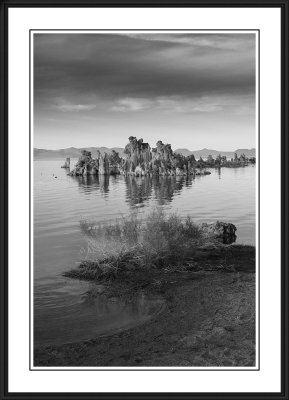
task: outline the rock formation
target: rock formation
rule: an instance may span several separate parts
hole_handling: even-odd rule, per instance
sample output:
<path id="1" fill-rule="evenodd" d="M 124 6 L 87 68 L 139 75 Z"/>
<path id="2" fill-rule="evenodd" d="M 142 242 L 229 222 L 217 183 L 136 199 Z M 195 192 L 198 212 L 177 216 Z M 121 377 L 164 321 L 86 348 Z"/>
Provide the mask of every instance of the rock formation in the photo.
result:
<path id="1" fill-rule="evenodd" d="M 122 164 L 122 172 L 125 174 L 131 174 L 137 176 L 147 175 L 150 171 L 151 162 L 152 156 L 150 147 L 148 143 L 143 143 L 143 139 L 139 139 L 138 141 L 136 137 L 131 136 L 129 139 L 129 143 L 125 146 L 124 153 L 125 157 Z"/>
<path id="2" fill-rule="evenodd" d="M 63 166 L 60 167 L 63 168 L 69 169 L 70 167 L 70 158 L 66 158 L 65 162 Z"/>
<path id="3" fill-rule="evenodd" d="M 206 175 L 211 173 L 206 171 L 206 166 L 203 160 L 196 161 L 193 155 L 186 157 L 180 154 L 173 152 L 170 144 L 165 144 L 161 141 L 158 141 L 155 148 L 151 148 L 149 144 L 143 142 L 143 139 L 138 139 L 130 135 L 129 141 L 124 150 L 124 158 L 121 158 L 117 152 L 113 150 L 111 154 L 102 154 L 98 151 L 95 158 L 92 158 L 90 151 L 82 150 L 81 155 L 73 170 L 68 174 L 73 176 L 92 175 L 113 175 L 121 173 L 125 175 L 142 176 L 151 176 L 153 175 L 166 176 Z"/>
<path id="4" fill-rule="evenodd" d="M 101 175 L 109 175 L 110 170 L 109 169 L 109 161 L 108 157 L 106 153 L 105 152 L 103 156 L 98 150 L 98 154 L 97 156 L 98 160 L 98 164 L 99 168 L 98 169 L 98 173 Z"/>
<path id="5" fill-rule="evenodd" d="M 117 152 L 113 151 L 109 157 L 106 153 L 102 154 L 98 151 L 95 158 L 92 158 L 91 154 L 92 153 L 86 150 L 82 150 L 81 155 L 73 170 L 68 174 L 72 176 L 93 175 L 103 175 L 116 174 L 120 173 L 120 167 L 121 159 Z"/>
<path id="6" fill-rule="evenodd" d="M 120 172 L 121 167 L 122 159 L 119 155 L 119 153 L 114 150 L 112 150 L 112 153 L 108 156 L 109 160 L 109 174 L 114 175 L 119 174 Z"/>
<path id="7" fill-rule="evenodd" d="M 75 168 L 71 171 L 69 175 L 73 175 L 77 176 L 84 175 L 96 175 L 98 172 L 98 165 L 96 161 L 97 160 L 92 159 L 91 154 L 91 152 L 84 150 L 82 150 L 81 155 L 79 158 L 78 162 L 76 163 Z"/>
<path id="8" fill-rule="evenodd" d="M 144 143 L 142 138 L 138 140 L 136 137 L 131 136 L 128 143 L 125 148 L 124 153 L 125 157 L 121 164 L 121 172 L 126 175 L 143 176 L 149 175 L 170 176 L 182 176 L 196 174 L 195 166 L 197 166 L 194 156 L 185 157 L 179 154 L 173 152 L 170 144 L 165 144 L 161 141 L 156 142 L 156 147 L 151 149 L 148 143 Z"/>
<path id="9" fill-rule="evenodd" d="M 209 154 L 206 160 L 204 160 L 200 157 L 199 161 L 194 161 L 194 166 L 200 168 L 200 169 L 205 168 L 218 168 L 218 169 L 222 167 L 233 168 L 242 167 L 246 166 L 250 164 L 255 164 L 256 160 L 255 157 L 247 158 L 244 153 L 239 156 L 241 157 L 238 157 L 237 153 L 234 153 L 234 158 L 229 159 L 228 161 L 226 156 L 222 156 L 219 154 L 215 159 L 210 155 Z"/>

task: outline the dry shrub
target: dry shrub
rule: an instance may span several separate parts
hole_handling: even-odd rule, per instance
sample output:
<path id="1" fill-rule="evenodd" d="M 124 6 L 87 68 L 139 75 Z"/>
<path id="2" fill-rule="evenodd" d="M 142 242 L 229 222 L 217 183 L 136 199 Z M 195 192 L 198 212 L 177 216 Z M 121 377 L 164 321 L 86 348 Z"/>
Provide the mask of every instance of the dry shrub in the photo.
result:
<path id="1" fill-rule="evenodd" d="M 184 220 L 176 213 L 170 214 L 166 214 L 162 208 L 155 208 L 147 216 L 141 217 L 137 212 L 133 212 L 127 216 L 110 223 L 102 224 L 98 224 L 85 220 L 81 220 L 80 225 L 81 230 L 85 237 L 87 245 L 84 260 L 76 270 L 69 271 L 66 276 L 76 277 L 86 279 L 98 279 L 106 277 L 114 277 L 118 272 L 129 269 L 146 268 L 161 268 L 180 264 L 193 255 L 195 250 L 202 242 L 202 230 L 188 217 Z"/>

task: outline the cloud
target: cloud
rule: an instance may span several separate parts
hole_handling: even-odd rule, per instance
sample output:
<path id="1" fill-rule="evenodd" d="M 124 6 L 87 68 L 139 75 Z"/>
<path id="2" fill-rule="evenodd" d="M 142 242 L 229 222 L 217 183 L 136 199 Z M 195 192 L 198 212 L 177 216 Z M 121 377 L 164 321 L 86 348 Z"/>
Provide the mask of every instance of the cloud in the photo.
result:
<path id="1" fill-rule="evenodd" d="M 210 96 L 191 97 L 173 96 L 161 96 L 149 99 L 141 98 L 122 98 L 112 103 L 109 109 L 112 112 L 130 113 L 143 112 L 174 113 L 213 113 L 223 111 L 230 111 L 230 113 L 247 115 L 254 109 L 254 96 L 244 96 L 212 95 Z"/>
<path id="2" fill-rule="evenodd" d="M 161 111 L 178 113 L 213 112 L 221 111 L 223 108 L 219 103 L 218 105 L 217 99 L 208 97 L 186 98 L 178 96 L 173 96 L 169 97 L 160 97 L 155 100 L 154 108 L 155 108 Z"/>
<path id="3" fill-rule="evenodd" d="M 147 41 L 154 41 L 182 45 L 182 44 L 190 46 L 193 48 L 196 47 L 210 47 L 215 49 L 235 51 L 243 47 L 248 48 L 248 44 L 251 48 L 254 44 L 254 34 L 243 34 L 243 37 L 239 35 L 221 34 L 211 33 L 213 34 L 188 34 L 178 33 L 172 34 L 138 33 L 125 34 L 123 35 L 133 39 Z M 251 40 L 247 41 L 249 37 Z"/>
<path id="4" fill-rule="evenodd" d="M 117 100 L 113 106 L 111 107 L 111 111 L 122 112 L 135 112 L 151 108 L 153 101 L 148 99 L 138 98 L 123 98 L 118 100 Z"/>
<path id="5" fill-rule="evenodd" d="M 79 131 L 83 131 L 82 140 L 86 137 L 86 132 L 90 131 L 94 141 L 96 126 L 106 140 L 108 134 L 115 135 L 115 143 L 119 140 L 119 131 L 123 132 L 124 137 L 137 131 L 149 132 L 159 136 L 164 131 L 164 141 L 170 131 L 177 142 L 185 131 L 197 141 L 198 135 L 204 143 L 212 132 L 218 131 L 218 143 L 222 141 L 227 144 L 229 136 L 235 137 L 236 146 L 240 146 L 242 141 L 254 135 L 255 125 L 255 36 L 251 34 L 173 34 L 139 34 L 134 31 L 132 35 L 97 33 L 93 34 L 77 33 L 37 34 L 34 39 L 34 111 L 36 135 L 47 127 L 47 139 L 49 143 L 51 131 L 59 132 L 59 136 L 63 137 L 67 134 L 68 148 L 72 130 L 78 138 Z"/>
<path id="6" fill-rule="evenodd" d="M 82 95 L 101 98 L 104 102 L 108 99 L 134 98 L 143 99 L 165 96 L 203 96 L 220 92 L 244 94 L 255 91 L 255 53 L 254 48 L 255 40 L 253 35 L 179 35 L 175 34 L 161 35 L 153 34 L 149 35 L 150 40 L 136 40 L 143 35 L 135 34 L 136 39 L 124 35 L 110 34 L 56 34 L 52 35 L 44 34 L 36 36 L 35 41 L 34 72 L 35 104 L 50 102 L 52 98 L 61 95 L 69 99 L 70 103 L 75 104 L 75 98 L 81 98 Z M 119 104 L 120 109 L 133 108 L 135 105 Z M 80 105 L 85 104 L 81 99 Z"/>
<path id="7" fill-rule="evenodd" d="M 83 105 L 81 104 L 62 104 L 60 105 L 52 105 L 51 107 L 52 109 L 66 113 L 67 112 L 73 112 L 90 111 L 96 108 L 96 105 L 94 104 Z"/>
<path id="8" fill-rule="evenodd" d="M 139 113 L 144 112 L 175 113 L 191 113 L 218 112 L 229 106 L 240 106 L 237 100 L 232 97 L 224 96 L 197 96 L 193 97 L 179 96 L 158 96 L 149 98 L 125 97 L 115 100 L 108 99 L 104 100 L 94 98 L 95 103 L 91 104 L 72 104 L 65 98 L 60 97 L 54 99 L 50 109 L 64 113 L 77 113 L 83 111 L 90 111 L 95 109 L 101 113 L 107 112 L 116 113 Z M 91 100 L 91 96 L 82 96 L 85 103 L 87 103 Z M 247 102 L 247 99 L 242 98 L 242 103 Z M 247 109 L 242 104 L 242 109 Z"/>

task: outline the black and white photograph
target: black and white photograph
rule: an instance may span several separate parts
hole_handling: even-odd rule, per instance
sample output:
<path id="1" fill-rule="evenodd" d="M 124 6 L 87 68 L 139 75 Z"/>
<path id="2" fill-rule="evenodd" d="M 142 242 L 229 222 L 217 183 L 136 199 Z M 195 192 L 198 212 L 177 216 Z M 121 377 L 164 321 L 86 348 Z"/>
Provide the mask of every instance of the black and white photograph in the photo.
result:
<path id="1" fill-rule="evenodd" d="M 0 247 L 0 400 L 8 398 L 134 400 L 180 399 L 211 400 L 225 398 L 234 400 L 261 399 L 288 400 L 289 235 L 289 112 L 289 0 L 201 0 L 171 1 L 155 0 L 124 1 L 108 0 L 1 0 L 0 5 L 0 210 Z"/>
<path id="2" fill-rule="evenodd" d="M 32 310 L 32 334 L 33 367 L 190 368 L 229 369 L 258 367 L 257 300 L 256 294 L 257 273 L 256 247 L 258 243 L 258 98 L 257 94 L 258 66 L 257 54 L 258 36 L 257 31 L 174 31 L 40 32 L 32 34 L 33 67 L 31 71 L 32 157 L 33 228 L 31 276 Z"/>

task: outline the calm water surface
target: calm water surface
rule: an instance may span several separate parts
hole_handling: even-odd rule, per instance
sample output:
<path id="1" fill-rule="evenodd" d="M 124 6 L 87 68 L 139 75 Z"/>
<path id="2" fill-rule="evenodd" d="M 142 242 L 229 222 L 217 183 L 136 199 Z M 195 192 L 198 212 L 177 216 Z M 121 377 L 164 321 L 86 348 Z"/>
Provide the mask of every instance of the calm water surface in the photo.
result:
<path id="1" fill-rule="evenodd" d="M 255 180 L 256 170 L 254 166 L 232 169 L 211 170 L 211 175 L 195 177 L 169 177 L 139 178 L 118 176 L 114 177 L 69 177 L 66 170 L 60 168 L 62 161 L 34 161 L 34 324 L 35 344 L 57 344 L 81 340 L 130 326 L 134 323 L 141 323 L 160 310 L 162 300 L 146 298 L 141 292 L 136 298 L 125 303 L 117 299 L 106 299 L 102 293 L 88 297 L 87 292 L 95 289 L 95 285 L 61 277 L 62 272 L 72 268 L 82 259 L 82 252 L 86 245 L 85 239 L 80 232 L 79 222 L 81 218 L 93 219 L 94 221 L 103 222 L 121 217 L 136 209 L 141 213 L 148 213 L 153 206 L 162 206 L 167 213 L 177 211 L 182 216 L 190 215 L 195 222 L 213 222 L 217 220 L 234 223 L 237 227 L 237 243 L 255 244 Z"/>

